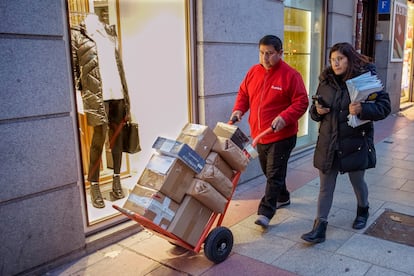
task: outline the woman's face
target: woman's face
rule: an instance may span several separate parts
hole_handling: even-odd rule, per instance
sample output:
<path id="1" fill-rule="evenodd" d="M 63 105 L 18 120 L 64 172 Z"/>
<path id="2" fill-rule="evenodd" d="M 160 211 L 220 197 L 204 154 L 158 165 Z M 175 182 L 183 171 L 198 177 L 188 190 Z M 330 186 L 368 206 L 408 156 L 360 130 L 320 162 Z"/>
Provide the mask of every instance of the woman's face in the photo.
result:
<path id="1" fill-rule="evenodd" d="M 331 53 L 330 61 L 331 65 L 331 66 L 336 76 L 337 75 L 341 75 L 345 73 L 347 69 L 348 65 L 348 58 L 344 55 L 338 51 L 335 51 Z"/>

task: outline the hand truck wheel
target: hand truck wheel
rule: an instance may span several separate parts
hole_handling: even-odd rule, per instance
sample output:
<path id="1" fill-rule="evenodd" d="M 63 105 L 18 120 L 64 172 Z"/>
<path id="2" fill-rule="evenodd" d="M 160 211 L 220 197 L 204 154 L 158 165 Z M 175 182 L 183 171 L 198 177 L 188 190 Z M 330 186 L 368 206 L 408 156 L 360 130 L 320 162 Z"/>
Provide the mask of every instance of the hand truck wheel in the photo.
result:
<path id="1" fill-rule="evenodd" d="M 232 249 L 233 245 L 233 235 L 231 231 L 225 227 L 221 226 L 212 230 L 208 235 L 205 241 L 204 248 L 204 253 L 209 260 L 217 264 L 225 260 L 229 255 Z"/>

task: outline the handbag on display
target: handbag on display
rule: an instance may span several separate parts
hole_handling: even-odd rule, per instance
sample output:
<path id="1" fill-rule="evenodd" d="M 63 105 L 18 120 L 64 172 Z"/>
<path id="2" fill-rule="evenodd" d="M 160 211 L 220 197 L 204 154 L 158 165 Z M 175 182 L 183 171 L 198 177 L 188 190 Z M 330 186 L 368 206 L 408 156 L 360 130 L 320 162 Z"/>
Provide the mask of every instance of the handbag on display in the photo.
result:
<path id="1" fill-rule="evenodd" d="M 130 153 L 130 154 L 137 153 L 141 151 L 140 143 L 139 134 L 138 124 L 127 121 L 124 125 L 122 131 L 123 148 L 123 152 Z"/>

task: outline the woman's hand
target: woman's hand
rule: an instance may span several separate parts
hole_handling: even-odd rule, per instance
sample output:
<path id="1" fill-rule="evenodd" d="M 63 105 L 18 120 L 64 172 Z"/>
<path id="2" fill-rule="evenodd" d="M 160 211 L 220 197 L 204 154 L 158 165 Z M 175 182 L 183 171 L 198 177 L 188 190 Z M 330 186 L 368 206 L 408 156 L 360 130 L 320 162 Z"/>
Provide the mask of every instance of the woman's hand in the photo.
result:
<path id="1" fill-rule="evenodd" d="M 315 104 L 316 110 L 319 115 L 323 115 L 328 113 L 330 112 L 330 108 L 324 107 L 323 106 L 319 104 Z"/>
<path id="2" fill-rule="evenodd" d="M 349 113 L 352 115 L 356 115 L 360 114 L 362 110 L 362 106 L 360 102 L 351 102 L 349 106 Z"/>

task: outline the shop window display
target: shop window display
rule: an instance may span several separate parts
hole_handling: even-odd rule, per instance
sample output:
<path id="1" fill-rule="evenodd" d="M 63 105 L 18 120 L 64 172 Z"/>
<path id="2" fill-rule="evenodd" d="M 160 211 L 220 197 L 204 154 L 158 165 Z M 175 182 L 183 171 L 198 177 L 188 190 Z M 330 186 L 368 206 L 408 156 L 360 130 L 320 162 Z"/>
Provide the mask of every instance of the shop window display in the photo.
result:
<path id="1" fill-rule="evenodd" d="M 71 28 L 71 39 L 73 64 L 76 88 L 81 92 L 83 106 L 88 126 L 93 127 L 92 141 L 89 150 L 89 160 L 87 176 L 90 189 L 90 198 L 92 205 L 96 208 L 105 208 L 105 203 L 100 187 L 100 173 L 101 157 L 106 138 L 109 137 L 113 171 L 112 178 L 112 190 L 109 194 L 111 201 L 124 198 L 125 195 L 121 185 L 120 175 L 122 155 L 122 127 L 131 117 L 129 96 L 121 57 L 119 53 L 117 37 L 115 27 L 105 24 L 95 13 L 89 13 L 79 25 Z"/>
<path id="2" fill-rule="evenodd" d="M 86 225 L 95 228 L 94 224 L 108 224 L 124 219 L 111 205 L 122 206 L 133 188 L 152 153 L 151 145 L 159 134 L 172 138 L 177 132 L 176 126 L 180 126 L 189 121 L 189 81 L 187 60 L 186 1 L 173 0 L 168 6 L 164 3 L 139 0 L 68 0 L 74 85 L 77 102 L 80 147 L 82 160 Z M 122 140 L 119 130 L 126 120 L 138 123 L 140 127 L 141 152 L 133 154 L 123 153 L 119 146 Z M 172 33 L 174 37 L 167 37 L 168 43 L 176 49 L 173 56 L 169 47 L 161 51 L 156 47 L 166 47 L 163 42 L 156 40 L 165 38 L 165 32 Z M 166 121 L 160 116 L 152 116 L 158 109 L 170 112 L 168 126 L 156 120 Z M 169 82 L 170 92 L 166 96 L 165 85 L 158 78 L 163 74 L 175 80 Z M 152 66 L 167 58 L 169 58 L 164 65 L 152 71 Z M 165 56 L 147 54 L 153 51 L 165 53 Z M 156 13 L 167 17 L 170 21 L 165 20 Z M 153 17 L 143 16 L 152 13 Z M 174 19 L 173 23 L 168 15 Z M 164 125 L 162 129 L 156 127 Z"/>

